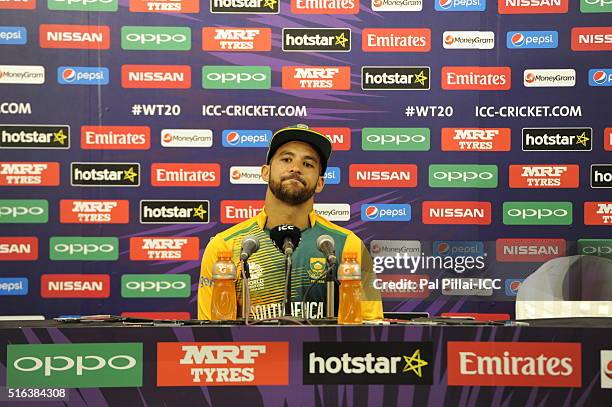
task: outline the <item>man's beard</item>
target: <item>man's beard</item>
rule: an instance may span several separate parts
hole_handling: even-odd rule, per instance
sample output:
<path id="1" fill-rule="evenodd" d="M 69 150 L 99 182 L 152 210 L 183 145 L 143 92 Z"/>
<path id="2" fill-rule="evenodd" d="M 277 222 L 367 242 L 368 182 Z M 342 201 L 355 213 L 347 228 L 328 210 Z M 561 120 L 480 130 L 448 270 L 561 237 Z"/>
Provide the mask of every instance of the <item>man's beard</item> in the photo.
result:
<path id="1" fill-rule="evenodd" d="M 316 185 L 311 188 L 305 187 L 299 190 L 285 186 L 283 186 L 283 181 L 290 179 L 295 179 L 300 182 L 304 181 L 297 177 L 288 177 L 278 182 L 270 179 L 267 185 L 274 196 L 281 201 L 291 205 L 299 205 L 309 200 L 315 193 Z"/>

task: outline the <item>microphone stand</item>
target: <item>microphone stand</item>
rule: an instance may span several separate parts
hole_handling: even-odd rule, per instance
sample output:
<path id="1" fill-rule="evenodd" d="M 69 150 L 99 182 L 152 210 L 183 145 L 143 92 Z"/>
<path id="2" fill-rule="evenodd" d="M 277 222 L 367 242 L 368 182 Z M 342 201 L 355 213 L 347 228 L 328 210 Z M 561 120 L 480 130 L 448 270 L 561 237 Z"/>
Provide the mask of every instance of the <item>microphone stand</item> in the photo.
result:
<path id="1" fill-rule="evenodd" d="M 292 268 L 292 260 L 291 256 L 293 251 L 289 248 L 285 252 L 286 257 L 285 260 L 285 269 L 286 277 L 285 281 L 284 304 L 284 316 L 291 316 L 291 305 L 290 300 L 291 296 L 290 291 L 291 284 L 290 283 Z"/>
<path id="2" fill-rule="evenodd" d="M 250 297 L 248 294 L 249 287 L 250 275 L 249 267 L 247 259 L 242 260 L 242 266 L 243 273 L 242 296 L 242 305 L 241 310 L 242 314 L 242 318 L 244 318 L 245 322 L 248 321 L 248 315 L 250 312 Z"/>
<path id="3" fill-rule="evenodd" d="M 334 294 L 335 290 L 335 283 L 336 279 L 335 270 L 336 263 L 332 263 L 328 260 L 326 263 L 326 280 L 326 318 L 335 318 L 334 312 L 335 298 Z"/>

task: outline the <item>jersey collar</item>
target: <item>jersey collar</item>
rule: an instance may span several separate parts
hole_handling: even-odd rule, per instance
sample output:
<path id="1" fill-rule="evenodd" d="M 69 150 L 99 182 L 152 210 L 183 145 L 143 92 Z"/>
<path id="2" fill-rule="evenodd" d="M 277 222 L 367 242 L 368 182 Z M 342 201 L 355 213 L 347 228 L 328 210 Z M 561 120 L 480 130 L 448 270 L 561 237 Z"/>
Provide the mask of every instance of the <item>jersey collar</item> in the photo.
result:
<path id="1" fill-rule="evenodd" d="M 267 215 L 264 208 L 260 213 L 255 216 L 255 218 L 259 227 L 263 230 L 264 230 L 267 219 Z M 315 212 L 314 208 L 309 214 L 309 220 L 311 229 L 313 227 L 314 227 L 319 218 L 319 215 Z"/>

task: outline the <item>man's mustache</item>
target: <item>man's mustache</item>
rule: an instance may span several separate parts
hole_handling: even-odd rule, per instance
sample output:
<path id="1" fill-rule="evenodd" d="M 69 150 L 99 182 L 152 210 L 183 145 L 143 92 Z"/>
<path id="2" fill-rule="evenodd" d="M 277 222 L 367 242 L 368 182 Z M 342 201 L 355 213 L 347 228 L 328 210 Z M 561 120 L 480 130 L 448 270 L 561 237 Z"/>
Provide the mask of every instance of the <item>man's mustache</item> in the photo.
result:
<path id="1" fill-rule="evenodd" d="M 296 180 L 303 184 L 305 187 L 306 183 L 305 180 L 301 177 L 298 175 L 288 175 L 290 176 L 283 177 L 281 180 L 281 182 L 287 180 Z"/>

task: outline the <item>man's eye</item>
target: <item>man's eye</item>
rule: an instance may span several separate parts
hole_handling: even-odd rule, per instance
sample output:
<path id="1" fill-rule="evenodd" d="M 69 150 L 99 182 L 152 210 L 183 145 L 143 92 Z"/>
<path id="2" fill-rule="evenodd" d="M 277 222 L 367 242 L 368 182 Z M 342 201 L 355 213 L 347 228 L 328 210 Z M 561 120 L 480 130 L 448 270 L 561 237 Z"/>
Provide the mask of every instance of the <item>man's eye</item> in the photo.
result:
<path id="1" fill-rule="evenodd" d="M 307 163 L 306 161 L 305 166 L 309 168 L 313 168 L 314 167 L 313 164 L 312 164 L 308 162 Z"/>
<path id="2" fill-rule="evenodd" d="M 285 162 L 289 162 L 290 160 L 290 158 L 286 157 L 284 158 L 282 158 L 281 161 Z"/>

